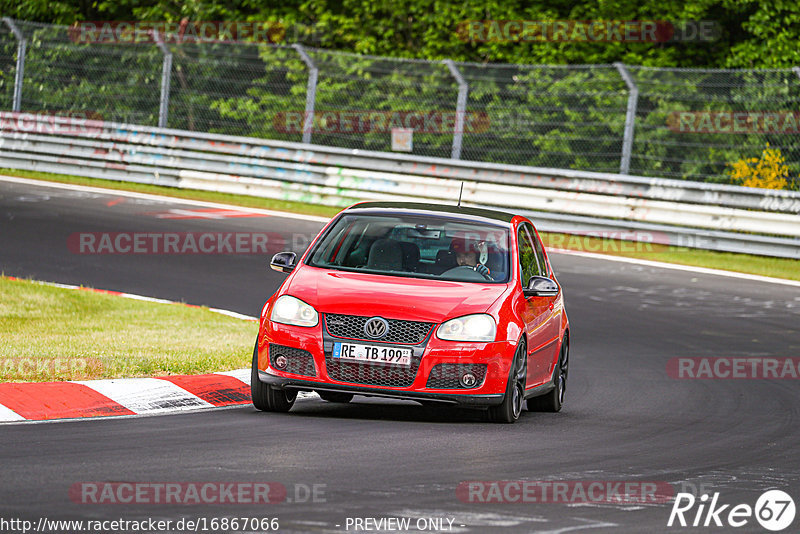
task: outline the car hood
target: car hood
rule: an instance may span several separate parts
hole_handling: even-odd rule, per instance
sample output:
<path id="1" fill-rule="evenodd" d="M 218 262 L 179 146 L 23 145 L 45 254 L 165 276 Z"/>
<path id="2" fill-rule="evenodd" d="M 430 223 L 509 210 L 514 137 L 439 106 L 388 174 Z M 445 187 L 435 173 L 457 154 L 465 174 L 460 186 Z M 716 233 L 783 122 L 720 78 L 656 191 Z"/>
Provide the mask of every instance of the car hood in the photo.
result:
<path id="1" fill-rule="evenodd" d="M 388 318 L 425 321 L 438 323 L 450 318 L 468 314 L 486 312 L 491 306 L 509 287 L 505 284 L 486 284 L 399 277 L 342 271 L 333 271 L 304 265 L 295 272 L 283 293 L 292 295 L 308 303 L 320 312 L 367 316 L 378 315 Z"/>

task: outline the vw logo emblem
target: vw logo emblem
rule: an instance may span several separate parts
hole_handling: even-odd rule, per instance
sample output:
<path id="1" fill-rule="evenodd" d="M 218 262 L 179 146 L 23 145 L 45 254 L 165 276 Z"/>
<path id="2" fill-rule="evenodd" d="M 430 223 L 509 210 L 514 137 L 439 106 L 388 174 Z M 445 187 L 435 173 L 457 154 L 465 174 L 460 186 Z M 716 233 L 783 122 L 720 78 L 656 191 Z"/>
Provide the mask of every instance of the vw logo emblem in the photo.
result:
<path id="1" fill-rule="evenodd" d="M 380 338 L 385 336 L 389 329 L 389 325 L 387 321 L 380 317 L 374 317 L 367 320 L 364 327 L 364 331 L 367 337 L 375 339 Z"/>

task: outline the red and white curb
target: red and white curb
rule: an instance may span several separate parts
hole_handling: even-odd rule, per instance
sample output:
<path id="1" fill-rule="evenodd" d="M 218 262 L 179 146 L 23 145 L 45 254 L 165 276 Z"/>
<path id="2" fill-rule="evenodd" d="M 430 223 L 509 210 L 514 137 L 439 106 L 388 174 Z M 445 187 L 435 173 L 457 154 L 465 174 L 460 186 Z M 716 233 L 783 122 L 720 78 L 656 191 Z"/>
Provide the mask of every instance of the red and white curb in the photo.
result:
<path id="1" fill-rule="evenodd" d="M 0 383 L 0 423 L 112 416 L 149 415 L 208 408 L 250 404 L 250 369 L 241 369 L 233 371 L 199 375 L 178 375 L 154 378 L 139 378 L 37 383 Z"/>
<path id="2" fill-rule="evenodd" d="M 202 375 L 179 375 L 151 378 L 134 378 L 34 383 L 14 382 L 0 383 L 0 423 L 112 416 L 148 415 L 199 409 L 246 404 L 250 403 L 250 369 L 241 369 Z M 88 291 L 138 300 L 200 308 L 199 306 L 139 295 L 50 282 L 32 281 L 39 284 L 67 289 Z M 209 308 L 210 311 L 243 320 L 257 321 L 257 318 L 222 309 Z M 9 280 L 21 280 L 8 276 Z"/>

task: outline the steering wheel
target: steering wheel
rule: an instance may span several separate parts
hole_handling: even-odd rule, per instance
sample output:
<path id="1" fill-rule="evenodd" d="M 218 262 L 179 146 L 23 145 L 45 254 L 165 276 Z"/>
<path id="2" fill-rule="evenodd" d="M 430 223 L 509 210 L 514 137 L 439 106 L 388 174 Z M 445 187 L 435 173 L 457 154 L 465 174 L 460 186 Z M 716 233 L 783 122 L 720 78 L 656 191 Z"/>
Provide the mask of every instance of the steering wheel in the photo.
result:
<path id="1" fill-rule="evenodd" d="M 473 267 L 467 265 L 463 265 L 454 267 L 442 273 L 442 276 L 447 275 L 449 276 L 462 277 L 458 275 L 468 275 L 468 273 L 473 273 L 479 276 L 484 280 L 493 281 L 493 279 L 490 274 L 478 271 Z M 472 277 L 467 276 L 467 280 Z"/>
<path id="2" fill-rule="evenodd" d="M 479 270 L 477 269 L 477 264 L 473 269 L 480 274 L 487 280 L 489 281 L 493 281 L 494 280 L 490 273 L 489 269 L 481 261 L 478 265 L 480 265 L 485 268 L 485 272 L 484 270 Z"/>

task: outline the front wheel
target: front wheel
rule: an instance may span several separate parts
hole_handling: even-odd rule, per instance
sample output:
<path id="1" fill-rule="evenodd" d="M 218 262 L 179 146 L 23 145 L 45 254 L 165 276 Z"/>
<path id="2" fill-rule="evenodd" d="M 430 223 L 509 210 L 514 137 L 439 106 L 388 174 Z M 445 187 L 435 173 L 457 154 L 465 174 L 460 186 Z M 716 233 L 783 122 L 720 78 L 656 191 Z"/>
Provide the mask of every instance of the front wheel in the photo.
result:
<path id="1" fill-rule="evenodd" d="M 297 396 L 297 391 L 292 392 L 287 390 L 275 388 L 269 384 L 261 382 L 258 376 L 258 341 L 257 339 L 254 349 L 251 373 L 251 394 L 252 402 L 255 408 L 262 411 L 279 412 L 287 412 L 292 408 Z"/>
<path id="2" fill-rule="evenodd" d="M 568 373 L 569 357 L 569 341 L 566 335 L 563 341 L 559 360 L 554 371 L 554 388 L 547 394 L 527 400 L 527 406 L 529 411 L 549 412 L 558 412 L 562 409 L 566 387 Z"/>
<path id="3" fill-rule="evenodd" d="M 520 340 L 512 364 L 503 401 L 500 405 L 490 407 L 488 412 L 490 421 L 498 423 L 515 423 L 520 416 L 523 407 L 527 374 L 527 355 L 526 346 L 524 340 Z"/>

